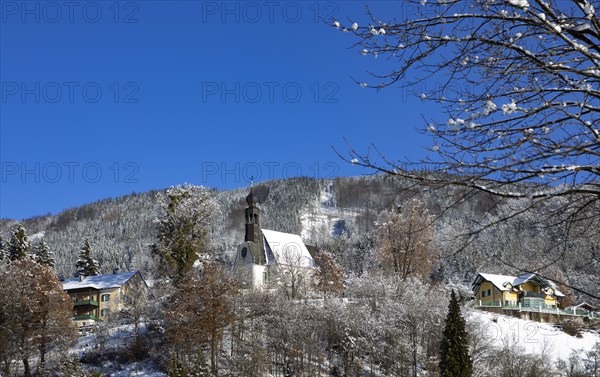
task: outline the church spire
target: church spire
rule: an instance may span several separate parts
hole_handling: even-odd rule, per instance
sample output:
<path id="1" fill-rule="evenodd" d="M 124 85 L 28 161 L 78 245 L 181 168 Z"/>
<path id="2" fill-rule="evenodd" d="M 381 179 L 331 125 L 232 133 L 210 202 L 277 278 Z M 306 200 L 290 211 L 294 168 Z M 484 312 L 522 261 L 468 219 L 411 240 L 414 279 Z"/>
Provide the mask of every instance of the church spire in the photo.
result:
<path id="1" fill-rule="evenodd" d="M 262 240 L 259 222 L 259 214 L 260 210 L 257 206 L 257 198 L 253 192 L 253 188 L 251 183 L 250 192 L 246 198 L 248 206 L 245 210 L 245 218 L 246 222 L 245 229 L 245 241 L 252 241 L 257 243 L 262 244 Z"/>

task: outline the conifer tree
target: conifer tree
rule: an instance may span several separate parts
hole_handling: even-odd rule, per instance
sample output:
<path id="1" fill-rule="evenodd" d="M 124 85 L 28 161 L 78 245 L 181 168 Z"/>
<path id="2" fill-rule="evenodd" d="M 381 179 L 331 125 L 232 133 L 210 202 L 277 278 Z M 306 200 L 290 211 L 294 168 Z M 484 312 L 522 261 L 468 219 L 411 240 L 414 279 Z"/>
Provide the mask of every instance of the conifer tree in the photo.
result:
<path id="1" fill-rule="evenodd" d="M 440 369 L 442 377 L 470 377 L 472 374 L 472 361 L 469 354 L 468 343 L 468 335 L 465 329 L 465 321 L 462 316 L 459 303 L 456 294 L 452 290 L 448 314 L 445 321 L 445 326 L 440 347 Z"/>
<path id="2" fill-rule="evenodd" d="M 8 256 L 11 262 L 17 260 L 23 260 L 31 250 L 31 245 L 28 239 L 26 231 L 22 224 L 18 224 L 13 230 L 11 238 L 8 245 Z"/>
<path id="3" fill-rule="evenodd" d="M 78 260 L 76 263 L 76 272 L 75 276 L 84 275 L 84 276 L 97 275 L 99 274 L 99 267 L 97 261 L 91 257 L 91 246 L 88 239 L 86 239 L 82 248 L 79 255 Z"/>
<path id="4" fill-rule="evenodd" d="M 35 262 L 41 265 L 49 267 L 54 269 L 55 265 L 54 253 L 49 250 L 48 246 L 43 239 L 37 244 L 36 244 L 33 250 L 33 258 Z"/>

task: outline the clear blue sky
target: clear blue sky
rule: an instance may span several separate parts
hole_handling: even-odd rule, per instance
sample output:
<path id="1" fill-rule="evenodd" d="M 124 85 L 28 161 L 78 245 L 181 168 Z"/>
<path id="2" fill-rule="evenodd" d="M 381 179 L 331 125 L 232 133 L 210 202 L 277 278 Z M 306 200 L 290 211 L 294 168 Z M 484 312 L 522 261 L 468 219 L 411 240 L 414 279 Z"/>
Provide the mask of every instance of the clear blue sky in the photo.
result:
<path id="1" fill-rule="evenodd" d="M 433 111 L 417 98 L 422 89 L 407 90 L 389 89 L 379 92 L 358 87 L 350 78 L 367 79 L 366 70 L 384 70 L 386 62 L 350 49 L 353 39 L 318 20 L 318 16 L 346 21 L 348 17 L 367 23 L 363 2 L 316 2 L 106 1 L 78 2 L 0 1 L 0 72 L 2 87 L 0 108 L 0 218 L 23 218 L 60 210 L 109 197 L 162 188 L 186 182 L 223 189 L 247 186 L 250 175 L 259 181 L 300 175 L 324 178 L 368 173 L 339 160 L 330 147 L 344 148 L 343 137 L 360 149 L 374 143 L 392 158 L 422 158 L 430 142 L 415 130 L 422 126 L 421 114 Z M 369 3 L 379 14 L 390 15 L 399 12 L 400 2 Z"/>

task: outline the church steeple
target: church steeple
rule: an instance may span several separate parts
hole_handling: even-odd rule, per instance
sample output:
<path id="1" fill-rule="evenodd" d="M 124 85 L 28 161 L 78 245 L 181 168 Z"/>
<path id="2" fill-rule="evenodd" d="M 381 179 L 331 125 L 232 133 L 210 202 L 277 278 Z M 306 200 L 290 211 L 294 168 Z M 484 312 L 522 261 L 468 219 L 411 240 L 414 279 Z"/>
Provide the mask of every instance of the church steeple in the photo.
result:
<path id="1" fill-rule="evenodd" d="M 246 221 L 245 230 L 245 241 L 252 241 L 262 245 L 262 240 L 259 222 L 259 208 L 255 205 L 257 205 L 257 199 L 253 192 L 252 186 L 250 192 L 246 198 L 248 206 L 245 210 L 245 217 Z"/>

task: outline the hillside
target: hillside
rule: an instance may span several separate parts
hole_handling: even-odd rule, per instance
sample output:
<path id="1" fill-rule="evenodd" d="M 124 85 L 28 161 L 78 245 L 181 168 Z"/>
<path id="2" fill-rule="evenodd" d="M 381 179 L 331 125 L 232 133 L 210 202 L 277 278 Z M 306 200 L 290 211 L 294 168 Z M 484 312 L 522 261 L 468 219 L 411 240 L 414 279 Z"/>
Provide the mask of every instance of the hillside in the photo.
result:
<path id="1" fill-rule="evenodd" d="M 374 264 L 375 239 L 374 232 L 376 220 L 383 210 L 401 206 L 409 198 L 418 197 L 435 217 L 435 240 L 442 253 L 436 272 L 436 279 L 468 284 L 478 270 L 500 273 L 515 272 L 502 261 L 508 261 L 525 269 L 537 270 L 546 265 L 549 255 L 558 255 L 557 244 L 561 244 L 561 257 L 542 270 L 547 276 L 558 276 L 573 284 L 597 292 L 600 283 L 596 266 L 599 240 L 585 231 L 570 230 L 568 241 L 556 242 L 566 238 L 561 229 L 546 227 L 551 220 L 551 215 L 561 204 L 560 199 L 549 201 L 507 222 L 501 222 L 472 238 L 462 237 L 468 230 L 486 223 L 492 223 L 525 206 L 525 202 L 495 198 L 487 194 L 463 192 L 457 189 L 417 186 L 405 180 L 379 175 L 361 177 L 326 179 L 296 178 L 263 182 L 254 187 L 262 213 L 261 224 L 264 228 L 300 234 L 307 243 L 332 251 L 347 273 L 360 273 Z M 155 241 L 155 221 L 161 214 L 165 190 L 160 190 L 108 199 L 66 210 L 54 216 L 41 216 L 25 220 L 24 225 L 33 241 L 42 237 L 56 255 L 58 276 L 68 277 L 73 274 L 78 251 L 86 237 L 90 239 L 94 255 L 104 273 L 117 267 L 123 270 L 138 269 L 151 278 L 153 262 L 149 256 L 149 245 Z M 230 264 L 237 245 L 243 239 L 245 198 L 247 188 L 212 192 L 220 210 L 212 220 L 210 235 L 214 251 L 222 262 Z M 6 241 L 16 220 L 0 220 L 0 233 Z M 460 198 L 459 204 L 449 207 Z"/>

